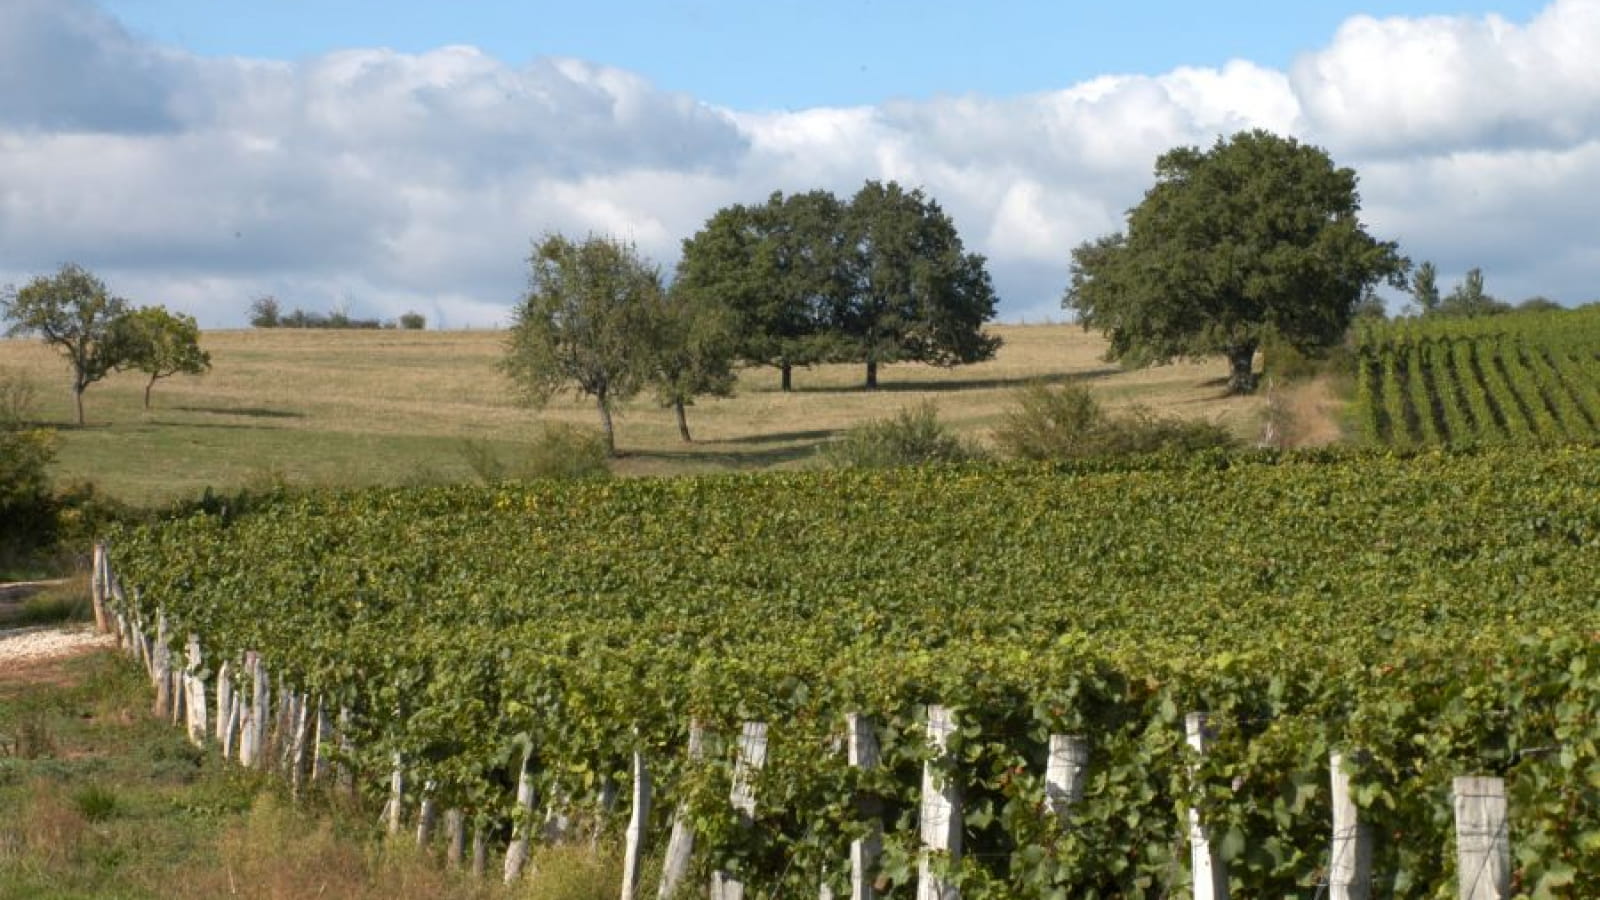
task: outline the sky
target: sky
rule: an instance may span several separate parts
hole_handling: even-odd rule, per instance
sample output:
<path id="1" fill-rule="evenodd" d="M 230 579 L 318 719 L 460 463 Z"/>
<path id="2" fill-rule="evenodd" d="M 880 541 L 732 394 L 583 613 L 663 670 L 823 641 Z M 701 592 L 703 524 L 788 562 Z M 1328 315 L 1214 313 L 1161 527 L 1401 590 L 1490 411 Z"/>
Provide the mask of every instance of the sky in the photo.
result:
<path id="1" fill-rule="evenodd" d="M 1433 259 L 1446 289 L 1470 267 L 1482 267 L 1489 291 L 1511 302 L 1539 294 L 1571 305 L 1600 298 L 1600 0 L 1489 3 L 1386 0 L 1289 4 L 1254 0 L 936 3 L 889 0 L 654 3 L 360 0 L 0 0 L 0 284 L 20 284 L 69 260 L 89 266 L 129 300 L 195 313 L 203 327 L 240 327 L 252 298 L 272 293 L 284 307 L 388 318 L 416 309 L 442 328 L 502 324 L 525 285 L 529 242 L 548 231 L 621 235 L 670 272 L 681 243 L 721 206 L 821 187 L 847 197 L 869 178 L 920 186 L 950 213 L 969 248 L 988 256 L 1004 321 L 1060 320 L 1072 246 L 1120 228 L 1162 152 L 1257 126 L 1313 143 L 1359 173 L 1367 227 L 1415 260 Z"/>

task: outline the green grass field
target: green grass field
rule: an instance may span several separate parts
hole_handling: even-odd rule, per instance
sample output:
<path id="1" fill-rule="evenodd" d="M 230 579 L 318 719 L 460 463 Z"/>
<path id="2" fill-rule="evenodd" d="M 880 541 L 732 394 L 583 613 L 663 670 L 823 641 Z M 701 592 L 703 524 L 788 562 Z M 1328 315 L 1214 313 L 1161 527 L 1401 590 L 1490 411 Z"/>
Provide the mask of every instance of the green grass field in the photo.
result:
<path id="1" fill-rule="evenodd" d="M 141 408 L 142 377 L 135 373 L 115 375 L 86 392 L 87 426 L 73 426 L 69 368 L 65 360 L 37 341 L 0 340 L 0 369 L 23 372 L 37 387 L 39 419 L 60 430 L 57 481 L 92 480 L 111 495 L 140 505 L 195 495 L 209 485 L 221 491 L 270 480 L 331 486 L 472 479 L 463 443 L 480 441 L 509 460 L 539 434 L 542 420 L 593 424 L 595 418 L 589 398 L 568 396 L 541 412 L 520 407 L 496 366 L 504 336 L 502 332 L 278 331 L 212 331 L 202 339 L 215 364 L 210 375 L 159 382 L 149 412 Z M 1071 325 L 995 326 L 1006 343 L 992 362 L 950 369 L 911 364 L 887 366 L 878 392 L 860 391 L 861 366 L 831 365 L 796 371 L 794 393 L 779 392 L 775 369 L 743 371 L 735 398 L 703 401 L 689 412 L 696 443 L 681 443 L 670 412 L 643 396 L 623 406 L 617 423 L 622 475 L 654 475 L 812 465 L 819 446 L 854 425 L 929 399 L 954 428 L 981 438 L 1000 420 L 1015 389 L 1030 381 L 1086 380 L 1110 408 L 1139 404 L 1164 414 L 1217 420 L 1246 440 L 1259 435 L 1266 404 L 1262 398 L 1224 398 L 1221 360 L 1125 372 L 1103 361 L 1104 341 Z"/>

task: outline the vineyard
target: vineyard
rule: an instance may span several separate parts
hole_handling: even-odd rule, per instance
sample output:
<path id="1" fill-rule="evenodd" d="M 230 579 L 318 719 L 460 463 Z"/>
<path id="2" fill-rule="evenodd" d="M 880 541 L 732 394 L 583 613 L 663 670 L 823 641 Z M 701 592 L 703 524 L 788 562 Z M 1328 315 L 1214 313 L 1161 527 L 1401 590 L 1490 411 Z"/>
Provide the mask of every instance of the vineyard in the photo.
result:
<path id="1" fill-rule="evenodd" d="M 879 896 L 912 896 L 917 878 L 919 776 L 932 758 L 925 723 L 934 704 L 954 717 L 938 766 L 962 794 L 965 853 L 942 875 L 966 897 L 1170 897 L 1188 889 L 1187 808 L 1200 811 L 1238 897 L 1323 897 L 1329 868 L 1329 752 L 1346 752 L 1360 812 L 1375 833 L 1376 896 L 1453 897 L 1450 779 L 1468 773 L 1506 778 L 1517 889 L 1541 897 L 1600 895 L 1600 450 L 1570 446 L 1543 451 L 1489 447 L 1402 457 L 1350 452 L 1137 460 L 1075 467 L 790 473 L 690 479 L 383 490 L 282 498 L 242 513 L 217 510 L 115 536 L 110 553 L 146 634 L 194 635 L 207 661 L 192 677 L 215 683 L 221 661 L 243 685 L 246 653 L 259 652 L 280 689 L 342 713 L 335 757 L 377 802 L 399 783 L 501 841 L 549 813 L 578 816 L 629 784 L 636 755 L 651 768 L 657 801 L 640 830 L 663 836 L 676 810 L 695 835 L 697 867 L 737 875 L 760 896 L 815 896 L 824 882 L 848 897 L 850 844 L 882 827 Z M 1050 815 L 1044 775 L 1051 734 L 1082 735 L 1090 754 L 1081 792 L 1066 818 Z M 765 767 L 739 774 L 749 804 L 729 806 L 742 722 L 767 722 Z M 866 770 L 846 760 L 846 722 L 868 722 L 881 764 Z M 1213 741 L 1202 758 L 1185 745 L 1185 713 L 1209 713 Z M 698 762 L 688 752 L 691 721 L 706 735 Z"/>
<path id="2" fill-rule="evenodd" d="M 1600 310 L 1589 309 L 1469 318 L 1409 319 L 1358 327 L 1355 421 L 1367 443 L 1398 447 L 1588 440 L 1600 433 Z"/>

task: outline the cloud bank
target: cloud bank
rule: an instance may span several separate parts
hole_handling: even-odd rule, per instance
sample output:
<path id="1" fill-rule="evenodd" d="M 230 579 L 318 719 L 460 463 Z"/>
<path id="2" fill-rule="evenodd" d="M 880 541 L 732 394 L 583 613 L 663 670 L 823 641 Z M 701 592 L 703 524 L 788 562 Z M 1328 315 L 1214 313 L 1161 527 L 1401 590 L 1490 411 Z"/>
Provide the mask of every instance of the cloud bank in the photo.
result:
<path id="1" fill-rule="evenodd" d="M 1155 157 L 1175 144 L 1205 144 L 1241 128 L 1262 127 L 1318 144 L 1361 174 L 1367 224 L 1415 259 L 1434 259 L 1448 282 L 1473 265 L 1485 268 L 1490 290 L 1510 301 L 1539 293 L 1571 304 L 1600 298 L 1600 251 L 1592 237 L 1600 162 L 1600 0 L 1556 0 L 1527 24 L 1491 18 L 1354 18 L 1284 72 L 1240 60 L 1219 68 L 1180 68 L 1156 77 L 1112 75 L 1025 97 L 949 96 L 860 107 L 760 113 L 716 108 L 597 62 L 546 58 L 518 67 L 460 45 L 417 54 L 358 48 L 296 62 L 203 57 L 142 41 L 86 0 L 0 0 L 0 282 L 20 282 L 70 259 L 86 264 L 136 303 L 164 303 L 194 314 L 208 327 L 242 325 L 251 298 L 271 292 L 285 305 L 389 318 L 411 308 L 448 327 L 496 324 L 523 288 L 529 241 L 546 231 L 618 233 L 669 268 L 681 242 L 721 205 L 822 186 L 846 196 L 870 177 L 923 186 L 950 211 L 970 247 L 989 256 L 1005 320 L 1057 318 L 1072 246 L 1117 227 L 1148 186 Z"/>

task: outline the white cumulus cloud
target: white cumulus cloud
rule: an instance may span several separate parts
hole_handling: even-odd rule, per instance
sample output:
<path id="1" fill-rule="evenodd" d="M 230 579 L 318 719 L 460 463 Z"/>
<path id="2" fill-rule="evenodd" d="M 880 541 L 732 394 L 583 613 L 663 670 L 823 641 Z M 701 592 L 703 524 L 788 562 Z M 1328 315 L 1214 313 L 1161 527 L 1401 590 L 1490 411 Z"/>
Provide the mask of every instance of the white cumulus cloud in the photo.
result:
<path id="1" fill-rule="evenodd" d="M 1494 17 L 1354 18 L 1284 72 L 1240 59 L 1218 68 L 1180 67 L 1159 76 L 1109 75 L 1025 96 L 940 96 L 856 107 L 760 113 L 716 108 L 599 61 L 547 58 L 515 67 L 466 45 L 413 54 L 359 47 L 296 62 L 203 57 L 142 41 L 86 0 L 0 0 L 0 283 L 21 281 L 70 259 L 90 266 L 137 303 L 163 302 L 197 314 L 205 326 L 241 325 L 251 298 L 271 291 L 287 306 L 389 317 L 413 308 L 448 326 L 499 322 L 523 287 L 530 241 L 546 231 L 617 233 L 669 268 L 681 242 L 720 206 L 821 187 L 846 196 L 871 177 L 921 186 L 950 212 L 971 248 L 989 256 L 1005 319 L 1057 317 L 1072 246 L 1116 228 L 1149 185 L 1155 156 L 1178 144 L 1206 145 L 1239 129 L 1261 127 L 1318 144 L 1360 172 L 1369 225 L 1416 259 L 1433 258 L 1449 281 L 1470 266 L 1484 266 L 1491 290 L 1510 300 L 1537 293 L 1572 302 L 1597 298 L 1591 200 L 1600 172 L 1600 0 L 1556 0 L 1525 25 Z"/>

